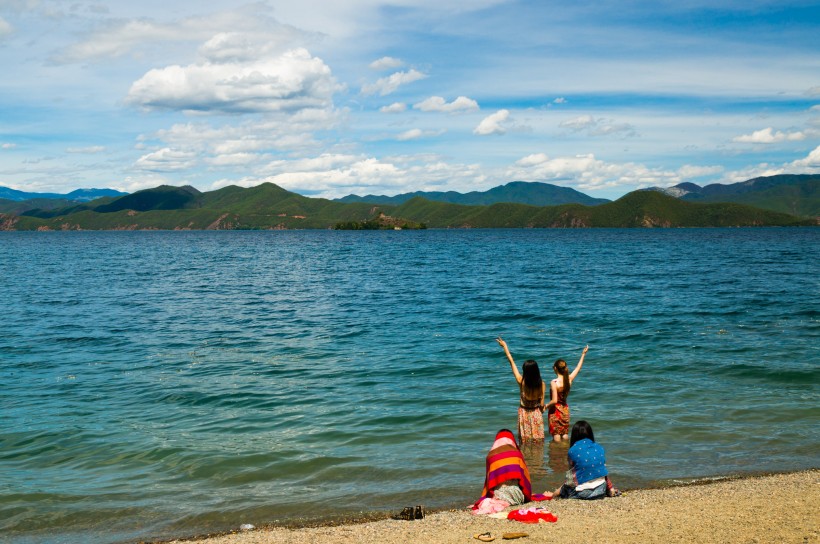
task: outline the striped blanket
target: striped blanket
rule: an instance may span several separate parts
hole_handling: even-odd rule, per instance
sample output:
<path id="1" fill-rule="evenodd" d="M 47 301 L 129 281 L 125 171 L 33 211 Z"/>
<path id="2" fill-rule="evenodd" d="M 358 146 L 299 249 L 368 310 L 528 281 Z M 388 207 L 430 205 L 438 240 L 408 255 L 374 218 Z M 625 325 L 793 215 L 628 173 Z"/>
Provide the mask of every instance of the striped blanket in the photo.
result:
<path id="1" fill-rule="evenodd" d="M 484 487 L 479 503 L 482 499 L 492 497 L 492 490 L 510 480 L 517 480 L 527 502 L 532 499 L 531 479 L 521 451 L 516 444 L 513 433 L 506 428 L 497 433 L 494 443 L 486 458 L 486 470 Z"/>

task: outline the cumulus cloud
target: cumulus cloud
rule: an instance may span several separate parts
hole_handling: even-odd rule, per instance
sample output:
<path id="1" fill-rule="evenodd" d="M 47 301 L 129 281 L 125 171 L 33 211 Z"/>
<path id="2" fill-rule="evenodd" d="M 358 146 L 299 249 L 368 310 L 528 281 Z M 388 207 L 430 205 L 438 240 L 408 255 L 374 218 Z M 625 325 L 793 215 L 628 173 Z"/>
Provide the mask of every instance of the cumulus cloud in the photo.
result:
<path id="1" fill-rule="evenodd" d="M 406 111 L 407 107 L 405 103 L 400 102 L 396 102 L 386 106 L 384 106 L 379 110 L 383 113 L 400 113 Z"/>
<path id="2" fill-rule="evenodd" d="M 475 100 L 462 96 L 458 97 L 448 104 L 443 97 L 437 96 L 433 96 L 423 101 L 413 105 L 413 108 L 425 112 L 438 112 L 451 113 L 475 111 L 479 110 L 479 105 Z"/>
<path id="3" fill-rule="evenodd" d="M 505 109 L 502 109 L 484 118 L 474 130 L 473 133 L 477 135 L 491 135 L 493 134 L 502 135 L 506 133 L 507 129 L 503 124 L 509 119 L 509 110 Z"/>
<path id="4" fill-rule="evenodd" d="M 554 104 L 563 104 L 567 102 L 567 100 L 563 97 L 557 97 L 559 98 L 555 98 L 552 102 Z"/>
<path id="5" fill-rule="evenodd" d="M 170 149 L 171 148 L 164 148 L 142 156 L 137 160 L 135 165 L 137 169 L 153 172 L 174 172 L 191 168 L 195 165 L 196 153 Z"/>
<path id="6" fill-rule="evenodd" d="M 404 62 L 399 59 L 388 56 L 386 56 L 372 62 L 369 66 L 371 69 L 379 71 L 399 68 L 404 65 Z"/>
<path id="7" fill-rule="evenodd" d="M 13 149 L 17 147 L 17 145 L 13 143 L 4 143 L 0 145 L 0 149 Z"/>
<path id="8" fill-rule="evenodd" d="M 786 141 L 800 141 L 805 139 L 806 135 L 802 132 L 792 132 L 788 133 L 779 131 L 775 131 L 771 126 L 770 127 L 753 132 L 750 134 L 738 136 L 732 139 L 734 142 L 741 143 L 770 144 Z"/>
<path id="9" fill-rule="evenodd" d="M 329 153 L 314 157 L 291 160 L 276 160 L 271 162 L 256 176 L 250 176 L 239 179 L 225 179 L 215 182 L 211 188 L 215 189 L 229 185 L 254 186 L 264 182 L 270 182 L 292 191 L 328 198 L 334 198 L 352 194 L 394 194 L 411 190 L 434 190 L 444 186 L 455 189 L 462 188 L 468 190 L 487 179 L 477 164 L 449 164 L 432 155 L 412 155 L 378 158 L 359 155 Z M 419 186 L 419 180 L 424 180 L 424 186 Z"/>
<path id="10" fill-rule="evenodd" d="M 618 123 L 611 119 L 599 118 L 595 118 L 590 115 L 584 115 L 561 122 L 558 126 L 573 132 L 583 132 L 591 136 L 596 136 L 619 135 L 623 137 L 628 137 L 636 135 L 635 127 L 627 123 Z"/>
<path id="11" fill-rule="evenodd" d="M 427 75 L 414 69 L 404 72 L 396 72 L 387 77 L 378 79 L 375 83 L 364 85 L 361 90 L 362 94 L 366 96 L 377 94 L 384 96 L 394 93 L 400 86 L 429 77 Z"/>
<path id="12" fill-rule="evenodd" d="M 171 172 L 179 170 L 178 164 L 205 164 L 212 170 L 223 168 L 242 167 L 251 170 L 269 162 L 272 154 L 293 153 L 308 153 L 321 147 L 312 135 L 317 131 L 330 129 L 341 120 L 343 113 L 333 110 L 302 110 L 295 113 L 283 112 L 271 113 L 259 118 L 250 118 L 241 123 L 215 126 L 205 121 L 179 123 L 151 134 L 141 135 L 138 140 L 137 149 L 152 150 L 137 162 L 136 168 L 143 171 Z"/>
<path id="13" fill-rule="evenodd" d="M 519 179 L 558 182 L 564 185 L 573 185 L 585 190 L 592 190 L 625 186 L 631 189 L 653 186 L 666 186 L 678 183 L 682 180 L 679 173 L 660 169 L 654 169 L 638 163 L 609 163 L 596 158 L 593 154 L 589 154 L 551 158 L 542 152 L 523 157 L 507 170 L 507 179 Z"/>
<path id="14" fill-rule="evenodd" d="M 820 169 L 820 146 L 818 146 L 813 150 L 812 150 L 806 158 L 797 160 L 792 163 L 792 165 L 798 167 L 802 168 L 815 169 Z"/>
<path id="15" fill-rule="evenodd" d="M 82 148 L 71 147 L 66 149 L 66 153 L 77 154 L 95 154 L 103 152 L 107 149 L 103 146 L 90 146 L 88 147 L 80 147 Z"/>
<path id="16" fill-rule="evenodd" d="M 132 85 L 127 96 L 128 103 L 149 109 L 174 110 L 189 112 L 225 112 L 229 113 L 295 111 L 307 108 L 324 108 L 332 106 L 332 95 L 341 88 L 334 79 L 329 68 L 321 59 L 314 57 L 305 49 L 301 48 L 288 51 L 278 57 L 248 62 L 205 63 L 182 66 L 176 65 L 150 71 Z"/>

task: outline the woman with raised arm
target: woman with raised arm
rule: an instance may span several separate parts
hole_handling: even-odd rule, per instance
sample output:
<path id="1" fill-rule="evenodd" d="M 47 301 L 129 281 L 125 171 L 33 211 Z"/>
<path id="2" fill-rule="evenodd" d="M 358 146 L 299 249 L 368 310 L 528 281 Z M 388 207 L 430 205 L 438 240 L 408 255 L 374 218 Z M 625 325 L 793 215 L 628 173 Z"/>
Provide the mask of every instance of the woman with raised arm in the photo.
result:
<path id="1" fill-rule="evenodd" d="M 499 337 L 495 339 L 504 350 L 519 387 L 518 431 L 519 443 L 527 441 L 544 440 L 544 425 L 543 416 L 546 385 L 542 379 L 537 362 L 532 359 L 525 361 L 520 374 L 505 341 Z"/>
<path id="2" fill-rule="evenodd" d="M 572 384 L 583 365 L 584 359 L 589 347 L 585 346 L 579 361 L 574 370 L 570 374 L 566 362 L 562 359 L 557 359 L 552 367 L 557 377 L 550 382 L 551 396 L 550 402 L 545 406 L 548 413 L 549 433 L 553 438 L 557 442 L 568 439 L 570 419 L 570 412 L 567 400 Z"/>

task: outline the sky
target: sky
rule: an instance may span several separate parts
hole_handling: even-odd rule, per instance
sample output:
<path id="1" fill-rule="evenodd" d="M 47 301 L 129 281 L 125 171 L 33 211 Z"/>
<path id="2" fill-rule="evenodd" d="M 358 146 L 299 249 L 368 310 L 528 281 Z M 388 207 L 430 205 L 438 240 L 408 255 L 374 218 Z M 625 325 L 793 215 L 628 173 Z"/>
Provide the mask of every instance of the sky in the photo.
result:
<path id="1" fill-rule="evenodd" d="M 820 174 L 820 3 L 777 0 L 579 1 L 572 2 L 496 0 L 278 0 L 245 3 L 222 0 L 122 1 L 0 0 L 0 185 L 24 191 L 65 193 L 78 188 L 112 188 L 129 192 L 163 185 L 191 185 L 204 192 L 231 185 L 251 187 L 268 181 L 305 196 L 335 198 L 351 194 L 393 195 L 413 191 L 483 191 L 515 180 L 548 182 L 612 200 L 641 187 L 733 182 L 782 173 Z"/>

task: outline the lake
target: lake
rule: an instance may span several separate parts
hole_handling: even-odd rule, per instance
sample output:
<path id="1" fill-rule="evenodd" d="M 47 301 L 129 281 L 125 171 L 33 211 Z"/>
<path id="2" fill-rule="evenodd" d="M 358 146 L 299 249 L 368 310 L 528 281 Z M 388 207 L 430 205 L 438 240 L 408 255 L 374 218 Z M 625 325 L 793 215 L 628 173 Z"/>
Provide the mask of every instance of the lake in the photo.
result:
<path id="1" fill-rule="evenodd" d="M 423 504 L 429 509 L 463 507 L 480 497 L 485 456 L 499 428 L 516 428 L 518 387 L 495 337 L 502 334 L 520 366 L 528 357 L 539 361 L 544 379 L 552 379 L 551 363 L 560 356 L 573 368 L 585 344 L 590 350 L 569 398 L 573 421 L 588 419 L 606 450 L 609 470 L 619 488 L 667 485 L 699 479 L 819 467 L 820 451 L 820 228 L 758 229 L 653 229 L 195 232 L 0 232 L 0 277 L 3 332 L 0 343 L 0 534 L 14 542 L 118 542 L 191 535 L 236 528 L 243 523 L 305 523 L 400 511 L 405 506 Z M 526 450 L 536 492 L 555 488 L 566 469 L 566 445 L 547 445 Z"/>

